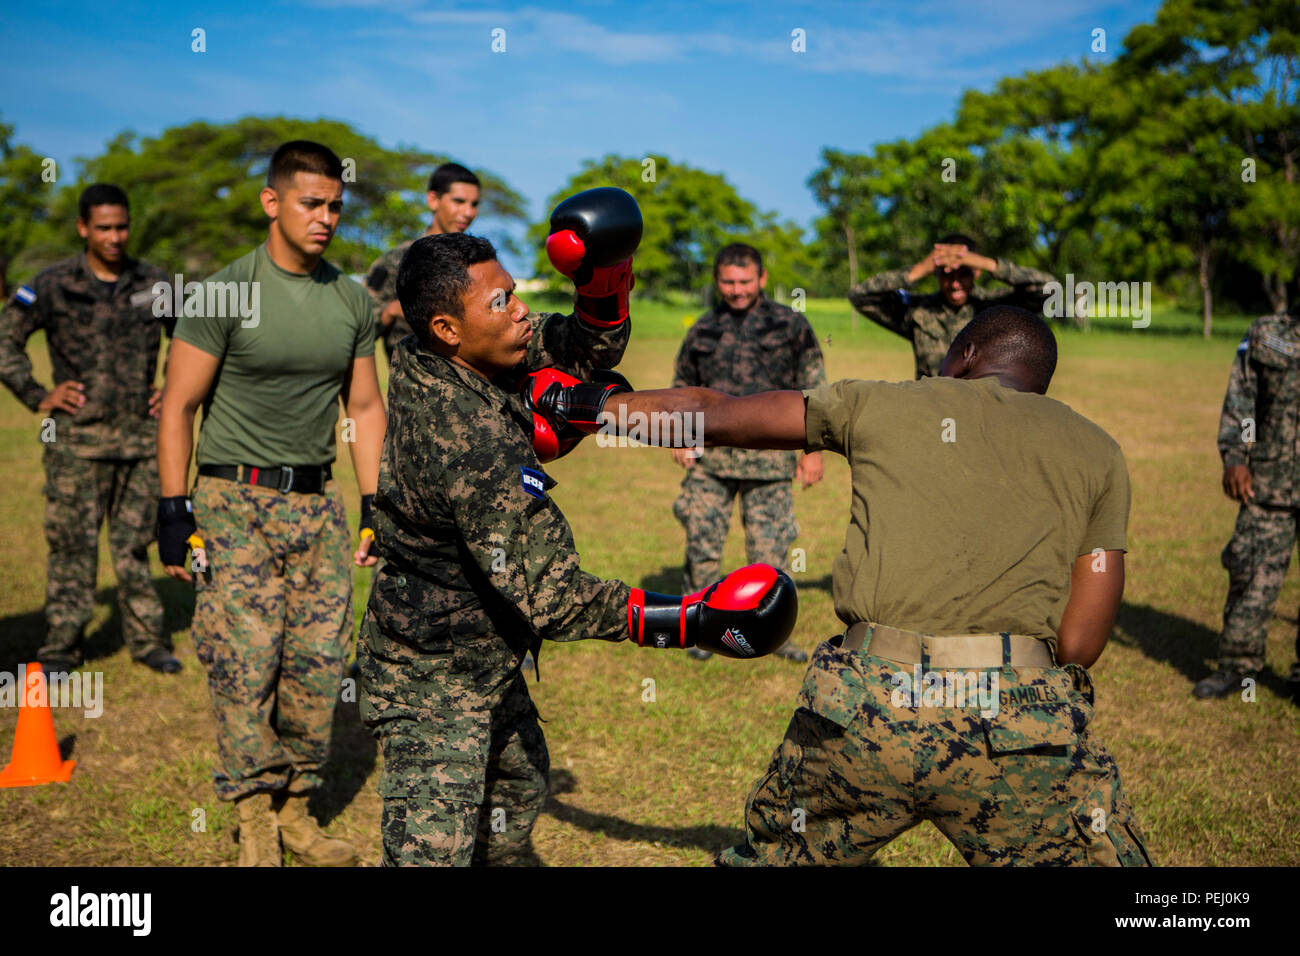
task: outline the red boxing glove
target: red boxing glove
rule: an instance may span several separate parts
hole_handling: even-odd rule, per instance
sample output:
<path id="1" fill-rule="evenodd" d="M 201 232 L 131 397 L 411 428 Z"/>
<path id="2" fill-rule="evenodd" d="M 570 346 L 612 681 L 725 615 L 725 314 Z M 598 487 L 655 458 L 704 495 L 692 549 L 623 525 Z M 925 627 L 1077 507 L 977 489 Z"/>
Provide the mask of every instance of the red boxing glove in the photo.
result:
<path id="1" fill-rule="evenodd" d="M 584 436 L 600 429 L 600 415 L 609 396 L 618 392 L 631 391 L 630 383 L 619 373 L 607 370 L 597 370 L 593 375 L 594 382 L 586 383 L 556 368 L 545 368 L 529 374 L 524 381 L 522 390 L 525 405 L 533 415 L 533 446 L 540 462 L 546 462 L 567 454 Z"/>
<path id="2" fill-rule="evenodd" d="M 641 646 L 685 648 L 697 646 L 727 657 L 743 659 L 764 656 L 784 644 L 792 632 L 797 616 L 797 590 L 789 576 L 768 564 L 754 564 L 733 572 L 721 581 L 696 594 L 676 597 L 633 589 L 628 605 L 628 626 L 631 639 Z"/>

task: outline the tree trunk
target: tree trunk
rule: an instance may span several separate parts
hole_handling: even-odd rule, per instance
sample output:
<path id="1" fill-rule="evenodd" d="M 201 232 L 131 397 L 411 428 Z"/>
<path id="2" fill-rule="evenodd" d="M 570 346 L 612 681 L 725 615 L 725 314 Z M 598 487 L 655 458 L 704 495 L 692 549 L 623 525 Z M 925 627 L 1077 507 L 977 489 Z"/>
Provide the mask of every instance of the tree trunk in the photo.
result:
<path id="1" fill-rule="evenodd" d="M 1199 280 L 1202 292 L 1203 318 L 1203 337 L 1207 339 L 1211 338 L 1212 318 L 1212 294 L 1210 288 L 1210 262 L 1211 242 L 1204 239 L 1201 244 L 1200 257 Z"/>
<path id="2" fill-rule="evenodd" d="M 849 270 L 849 280 L 850 288 L 856 287 L 858 280 L 858 265 L 854 231 L 846 218 L 844 224 Z M 856 332 L 858 311 L 854 308 L 850 308 L 851 331 Z"/>
<path id="3" fill-rule="evenodd" d="M 844 224 L 849 271 L 849 283 L 851 288 L 857 285 L 858 281 L 858 265 L 854 231 L 847 221 Z"/>

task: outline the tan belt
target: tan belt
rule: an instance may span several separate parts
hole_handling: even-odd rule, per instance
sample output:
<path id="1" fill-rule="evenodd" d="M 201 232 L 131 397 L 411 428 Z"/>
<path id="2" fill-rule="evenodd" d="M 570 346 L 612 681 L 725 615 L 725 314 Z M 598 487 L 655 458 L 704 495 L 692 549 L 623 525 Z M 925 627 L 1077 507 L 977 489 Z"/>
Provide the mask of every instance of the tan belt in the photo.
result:
<path id="1" fill-rule="evenodd" d="M 878 624 L 859 622 L 846 631 L 842 645 L 845 650 L 859 651 L 899 663 L 920 664 L 925 669 L 976 669 L 1008 667 L 1057 667 L 1048 646 L 1043 640 L 1021 635 L 1000 634 L 926 635 Z"/>

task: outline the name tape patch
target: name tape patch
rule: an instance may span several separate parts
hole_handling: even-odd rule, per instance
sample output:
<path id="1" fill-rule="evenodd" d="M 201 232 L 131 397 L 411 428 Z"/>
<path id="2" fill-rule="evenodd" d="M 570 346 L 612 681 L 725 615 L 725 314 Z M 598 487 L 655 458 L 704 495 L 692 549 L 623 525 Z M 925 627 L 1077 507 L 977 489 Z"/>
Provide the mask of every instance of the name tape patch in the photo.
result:
<path id="1" fill-rule="evenodd" d="M 539 498 L 545 498 L 545 474 L 521 465 L 521 478 L 523 490 L 532 495 Z"/>

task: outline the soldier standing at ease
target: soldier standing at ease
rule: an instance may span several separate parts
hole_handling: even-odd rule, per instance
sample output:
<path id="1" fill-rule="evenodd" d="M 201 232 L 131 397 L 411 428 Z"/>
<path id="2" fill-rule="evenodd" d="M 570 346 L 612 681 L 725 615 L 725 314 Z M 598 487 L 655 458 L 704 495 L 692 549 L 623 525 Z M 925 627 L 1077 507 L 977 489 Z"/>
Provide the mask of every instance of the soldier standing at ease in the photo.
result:
<path id="1" fill-rule="evenodd" d="M 1300 508 L 1300 314 L 1300 310 L 1257 318 L 1237 349 L 1222 410 L 1218 446 L 1224 468 L 1222 483 L 1225 494 L 1241 503 L 1234 532 L 1221 557 L 1230 577 L 1218 653 L 1217 670 L 1194 685 L 1194 695 L 1201 698 L 1223 696 L 1241 689 L 1243 678 L 1254 678 L 1264 667 L 1268 626 L 1295 546 Z M 1286 684 L 1292 697 L 1300 703 L 1300 662 L 1293 664 Z M 1296 652 L 1300 658 L 1300 634 Z"/>
<path id="2" fill-rule="evenodd" d="M 83 629 L 91 617 L 96 580 L 98 529 L 106 519 L 118 588 L 123 637 L 133 659 L 165 674 L 181 670 L 163 630 L 163 608 L 151 581 L 147 548 L 154 539 L 158 476 L 155 458 L 156 422 L 161 394 L 154 384 L 162 331 L 171 332 L 172 320 L 155 315 L 153 285 L 167 279 L 162 269 L 125 255 L 129 233 L 128 197 L 118 186 L 95 183 L 79 197 L 77 228 L 86 243 L 85 252 L 51 266 L 18 290 L 0 317 L 0 379 L 30 410 L 48 415 L 50 422 L 43 428 L 46 508 L 44 523 L 49 552 L 45 611 L 47 634 L 38 656 L 47 671 L 65 671 L 81 665 Z M 45 329 L 56 386 L 48 392 L 35 381 L 24 345 L 36 329 Z"/>
<path id="3" fill-rule="evenodd" d="M 1051 274 L 978 254 L 975 241 L 962 234 L 950 234 L 937 241 L 929 254 L 912 267 L 880 273 L 852 288 L 848 297 L 851 304 L 866 317 L 913 343 L 917 378 L 936 376 L 955 334 L 979 312 L 996 304 L 1013 305 L 1041 315 L 1045 300 L 1044 285 L 1055 280 Z M 1012 286 L 1012 291 L 996 295 L 984 294 L 973 287 L 983 270 Z M 941 292 L 919 295 L 909 289 L 929 274 L 936 274 Z"/>
<path id="4" fill-rule="evenodd" d="M 714 268 L 717 304 L 694 322 L 680 347 L 675 366 L 673 387 L 695 386 L 716 389 L 736 396 L 771 390 L 815 388 L 825 383 L 823 356 L 813 330 L 803 315 L 762 295 L 768 278 L 759 252 L 751 246 L 733 243 L 716 254 Z M 798 534 L 790 479 L 797 478 L 805 489 L 822 479 L 823 469 L 819 453 L 800 455 L 792 451 L 711 448 L 697 458 L 687 449 L 673 449 L 674 460 L 687 470 L 673 510 L 687 535 L 683 588 L 693 594 L 718 577 L 734 499 L 739 495 L 748 561 L 787 569 L 789 552 Z M 796 662 L 807 662 L 807 653 L 789 641 L 775 654 Z M 688 652 L 694 659 L 707 659 L 711 652 L 695 647 Z"/>
<path id="5" fill-rule="evenodd" d="M 444 163 L 435 169 L 428 182 L 426 202 L 433 215 L 432 221 L 424 235 L 432 235 L 465 232 L 476 219 L 481 199 L 481 180 L 471 171 L 458 163 Z M 402 258 L 415 240 L 410 238 L 386 252 L 372 264 L 365 277 L 365 285 L 375 302 L 376 331 L 383 338 L 386 356 L 391 363 L 395 344 L 411 332 L 411 327 L 404 317 L 396 290 L 396 279 Z"/>
<path id="6" fill-rule="evenodd" d="M 386 420 L 375 369 L 372 304 L 364 289 L 322 258 L 339 223 L 343 200 L 342 162 L 331 150 L 312 141 L 284 143 L 271 158 L 260 204 L 271 221 L 267 242 L 221 269 L 204 284 L 210 308 L 224 292 L 217 314 L 196 315 L 186 307 L 171 348 L 159 432 L 159 552 L 169 576 L 189 582 L 186 539 L 196 532 L 205 543 L 210 577 L 197 592 L 193 632 L 197 654 L 207 668 L 219 751 L 214 781 L 219 799 L 236 801 L 239 813 L 239 865 L 280 866 L 282 844 L 309 865 L 350 865 L 357 857 L 352 845 L 326 836 L 305 810 L 310 794 L 321 785 L 353 622 L 351 565 L 374 566 L 370 549 L 371 508 Z M 361 495 L 361 545 L 350 552 L 343 502 L 332 474 L 341 399 L 351 423 L 345 431 Z M 195 458 L 199 474 L 191 498 L 186 496 L 194 417 L 200 405 L 204 411 Z M 246 316 L 243 303 L 259 303 Z"/>

